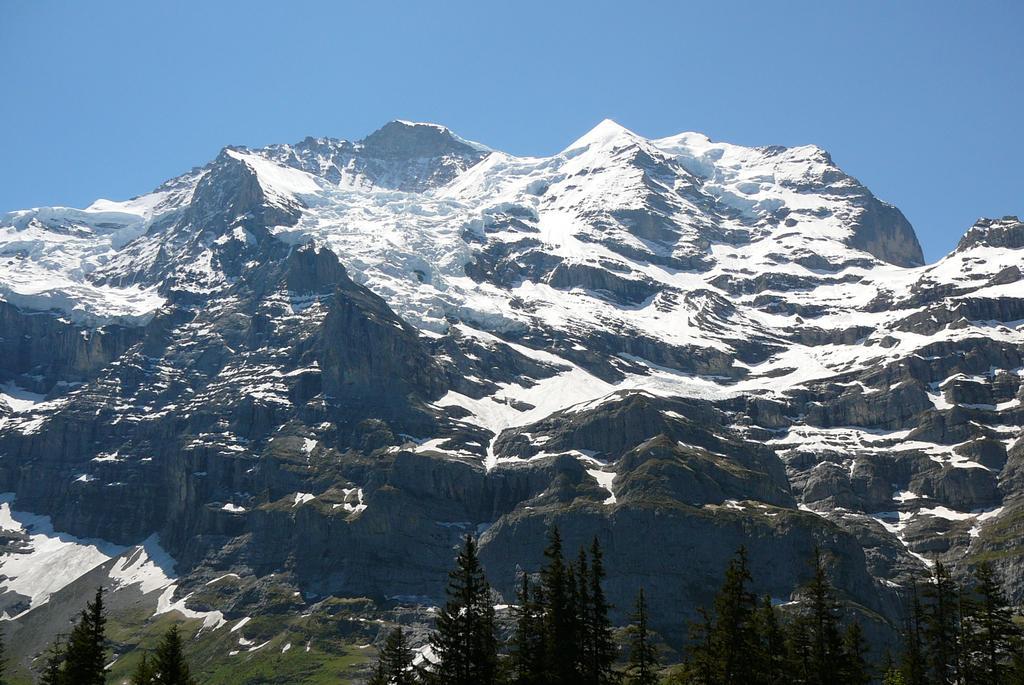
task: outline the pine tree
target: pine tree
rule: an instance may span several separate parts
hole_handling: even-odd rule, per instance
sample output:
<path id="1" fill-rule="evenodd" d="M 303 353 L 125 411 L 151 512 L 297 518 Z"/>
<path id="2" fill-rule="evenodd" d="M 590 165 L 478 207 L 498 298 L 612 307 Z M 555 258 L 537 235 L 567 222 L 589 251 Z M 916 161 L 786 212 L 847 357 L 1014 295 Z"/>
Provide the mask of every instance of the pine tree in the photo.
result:
<path id="1" fill-rule="evenodd" d="M 401 627 L 397 627 L 388 634 L 378 656 L 378 662 L 373 676 L 369 682 L 373 685 L 415 685 L 417 681 L 416 674 L 413 667 L 413 655 L 404 632 Z"/>
<path id="2" fill-rule="evenodd" d="M 691 622 L 689 627 L 686 666 L 685 670 L 689 675 L 688 681 L 704 685 L 712 685 L 715 681 L 717 670 L 711 640 L 713 629 L 713 621 L 711 615 L 703 606 L 697 609 L 699 620 Z"/>
<path id="3" fill-rule="evenodd" d="M 713 613 L 699 608 L 700 621 L 690 625 L 687 667 L 691 679 L 703 685 L 715 685 L 737 683 L 754 683 L 764 676 L 762 669 L 765 655 L 759 630 L 763 618 L 756 596 L 747 588 L 751 580 L 745 549 L 741 547 L 727 567 L 722 585 L 715 598 Z"/>
<path id="4" fill-rule="evenodd" d="M 791 677 L 793 682 L 804 684 L 812 682 L 814 678 L 813 659 L 813 641 L 810 616 L 802 614 L 797 614 L 790 619 L 785 630 L 787 670 Z"/>
<path id="5" fill-rule="evenodd" d="M 955 649 L 956 660 L 953 673 L 953 681 L 959 685 L 978 685 L 976 680 L 980 665 L 972 662 L 969 653 L 972 649 L 974 616 L 978 609 L 973 595 L 969 588 L 963 585 L 958 585 L 956 592 L 957 622 L 955 638 L 956 650 Z"/>
<path id="6" fill-rule="evenodd" d="M 595 536 L 590 549 L 590 591 L 589 596 L 591 605 L 589 614 L 590 618 L 589 632 L 591 641 L 590 651 L 592 680 L 590 682 L 596 685 L 612 685 L 618 682 L 618 677 L 613 668 L 617 654 L 617 648 L 613 638 L 613 628 L 609 616 L 610 606 L 606 598 L 603 587 L 605 572 L 603 562 L 603 553 L 598 540 Z"/>
<path id="7" fill-rule="evenodd" d="M 516 623 L 511 642 L 511 681 L 513 685 L 543 685 L 544 669 L 544 648 L 542 618 L 536 589 L 531 586 L 529 576 L 523 572 L 522 581 L 517 596 Z"/>
<path id="8" fill-rule="evenodd" d="M 156 674 L 153 663 L 144 652 L 140 661 L 134 670 L 130 681 L 131 685 L 154 685 Z"/>
<path id="9" fill-rule="evenodd" d="M 544 552 L 546 563 L 541 572 L 541 594 L 543 605 L 543 623 L 545 666 L 544 682 L 548 685 L 574 685 L 579 681 L 576 666 L 578 662 L 575 638 L 575 617 L 577 612 L 573 604 L 570 578 L 563 555 L 562 541 L 558 528 L 552 527 L 548 545 Z"/>
<path id="10" fill-rule="evenodd" d="M 568 605 L 567 609 L 568 627 L 568 632 L 572 637 L 571 642 L 572 648 L 571 652 L 564 657 L 571 660 L 573 682 L 583 682 L 583 627 L 580 622 L 584 610 L 580 594 L 580 578 L 573 563 L 565 562 L 565 586 L 568 590 Z"/>
<path id="11" fill-rule="evenodd" d="M 815 547 L 814 556 L 814 575 L 809 588 L 811 631 L 810 678 L 813 685 L 830 685 L 836 681 L 842 660 L 841 641 L 839 630 L 836 604 L 820 550 Z"/>
<path id="12" fill-rule="evenodd" d="M 104 590 L 99 587 L 93 601 L 88 603 L 86 609 L 82 611 L 78 622 L 73 629 L 69 637 L 65 654 L 64 672 L 68 682 L 77 685 L 103 685 L 105 681 L 106 647 L 105 625 L 106 621 L 103 598 Z"/>
<path id="13" fill-rule="evenodd" d="M 0 685 L 5 685 L 6 681 L 5 676 L 7 662 L 3 631 L 0 629 Z"/>
<path id="14" fill-rule="evenodd" d="M 756 615 L 756 631 L 760 639 L 760 647 L 758 671 L 760 675 L 759 681 L 768 685 L 781 685 L 788 680 L 784 635 L 770 597 L 765 595 Z"/>
<path id="15" fill-rule="evenodd" d="M 1015 645 L 1021 634 L 1013 621 L 1012 612 L 999 584 L 991 564 L 983 562 L 975 569 L 973 590 L 962 608 L 963 644 L 965 671 L 964 681 L 970 683 L 1000 684 L 1007 681 Z"/>
<path id="16" fill-rule="evenodd" d="M 859 622 L 855 620 L 848 625 L 843 637 L 842 646 L 842 682 L 848 685 L 868 685 L 872 680 L 871 670 L 867 658 L 868 647 Z"/>
<path id="17" fill-rule="evenodd" d="M 904 629 L 900 672 L 906 685 L 925 685 L 926 671 L 926 657 L 924 649 L 924 611 L 921 601 L 917 581 L 911 585 L 911 603 L 907 612 L 906 625 Z"/>
<path id="18" fill-rule="evenodd" d="M 575 587 L 574 598 L 576 608 L 575 625 L 578 664 L 577 665 L 581 685 L 591 685 L 596 683 L 596 674 L 593 655 L 594 644 L 593 635 L 593 608 L 591 596 L 590 567 L 585 548 L 581 546 L 578 553 L 573 575 L 575 579 Z"/>
<path id="19" fill-rule="evenodd" d="M 431 644 L 438 659 L 435 669 L 438 678 L 447 685 L 490 685 L 496 682 L 498 672 L 497 643 L 495 628 L 495 614 L 491 590 L 477 555 L 476 543 L 468 534 L 456 562 L 456 568 L 450 573 L 446 604 L 438 616 L 436 630 L 431 639 Z"/>
<path id="20" fill-rule="evenodd" d="M 154 685 L 196 685 L 189 668 L 184 656 L 182 642 L 178 627 L 175 625 L 170 627 L 163 637 L 155 652 L 153 662 L 153 669 L 156 674 L 153 681 Z"/>
<path id="21" fill-rule="evenodd" d="M 47 654 L 45 663 L 40 680 L 40 685 L 65 685 L 67 681 L 64 676 L 65 645 L 60 637 L 49 648 Z"/>
<path id="22" fill-rule="evenodd" d="M 954 681 L 959 660 L 957 653 L 957 637 L 959 629 L 959 620 L 957 608 L 957 588 L 944 565 L 939 562 L 933 569 L 931 578 L 923 593 L 928 600 L 925 613 L 925 635 L 928 653 L 930 680 L 937 685 L 951 685 Z"/>
<path id="23" fill-rule="evenodd" d="M 741 547 L 727 568 L 723 585 L 714 602 L 715 616 L 711 637 L 711 642 L 715 667 L 715 682 L 728 683 L 752 683 L 756 676 L 756 662 L 759 644 L 754 621 L 757 604 L 756 596 L 747 588 L 752 580 L 748 566 L 745 548 Z"/>
<path id="24" fill-rule="evenodd" d="M 628 685 L 657 685 L 658 679 L 657 673 L 658 663 L 656 650 L 652 644 L 647 621 L 647 607 L 643 588 L 640 588 L 636 602 L 635 609 L 629 629 L 630 633 L 630 656 L 626 671 Z"/>

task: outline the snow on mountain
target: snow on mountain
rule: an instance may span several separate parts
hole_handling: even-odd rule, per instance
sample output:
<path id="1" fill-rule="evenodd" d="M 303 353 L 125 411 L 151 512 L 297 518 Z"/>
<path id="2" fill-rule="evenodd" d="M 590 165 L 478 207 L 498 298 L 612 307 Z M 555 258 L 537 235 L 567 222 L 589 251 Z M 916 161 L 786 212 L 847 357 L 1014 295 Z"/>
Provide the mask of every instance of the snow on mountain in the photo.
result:
<path id="1" fill-rule="evenodd" d="M 12 383 L 0 384 L 0 402 L 4 403 L 11 409 L 13 413 L 20 413 L 28 410 L 40 403 L 44 401 L 45 397 L 38 393 L 33 393 L 25 390 Z"/>
<path id="2" fill-rule="evenodd" d="M 292 549 L 303 581 L 320 591 L 411 596 L 424 591 L 420 576 L 336 572 L 371 557 L 329 557 L 337 549 L 379 552 L 373 532 L 402 526 L 389 517 L 391 497 L 402 498 L 432 532 L 405 530 L 395 539 L 435 542 L 434 527 L 480 526 L 486 542 L 530 539 L 525 522 L 581 499 L 608 511 L 646 512 L 650 502 L 676 502 L 681 522 L 659 536 L 745 515 L 760 525 L 781 511 L 797 512 L 801 535 L 824 525 L 858 559 L 860 600 L 885 602 L 885 589 L 943 553 L 952 558 L 992 543 L 989 532 L 1014 518 L 1021 445 L 1024 350 L 1024 226 L 1018 219 L 980 220 L 949 256 L 926 266 L 910 223 L 815 147 L 742 147 L 690 132 L 651 141 L 607 119 L 554 156 L 521 158 L 462 139 L 441 125 L 396 121 L 358 142 L 320 138 L 258 149 L 226 148 L 213 161 L 127 203 L 99 201 L 86 209 L 40 208 L 0 216 L 0 312 L 12 334 L 0 340 L 11 357 L 0 376 L 0 474 L 37 502 L 75 521 L 81 506 L 114 539 L 133 543 L 181 519 L 203 535 L 166 540 L 203 571 L 275 572 L 274 555 L 308 533 L 315 553 Z M 188 610 L 152 547 L 114 569 L 145 587 L 159 575 L 161 606 Z M 201 546 L 230 540 L 247 551 L 230 563 Z M 111 514 L 115 506 L 134 507 L 138 487 L 146 520 Z M 64 478 L 40 483 L 10 456 Z"/>
<path id="3" fill-rule="evenodd" d="M 258 150 L 226 149 L 220 159 L 149 194 L 124 203 L 99 201 L 86 210 L 51 208 L 9 213 L 0 222 L 0 292 L 12 303 L 37 309 L 58 308 L 78 320 L 98 322 L 146 318 L 166 302 L 170 286 L 196 293 L 210 292 L 238 278 L 224 265 L 226 249 L 260 242 L 243 224 L 257 206 L 280 212 L 281 223 L 268 226 L 270 234 L 292 245 L 314 240 L 340 255 L 355 278 L 383 297 L 400 316 L 430 335 L 445 334 L 454 320 L 484 333 L 537 332 L 579 344 L 601 331 L 653 340 L 681 349 L 702 349 L 722 356 L 707 363 L 721 376 L 747 380 L 717 394 L 789 387 L 878 360 L 877 347 L 794 344 L 793 332 L 810 320 L 824 330 L 870 325 L 882 336 L 901 336 L 888 328 L 905 313 L 869 311 L 878 298 L 906 299 L 911 291 L 964 278 L 965 261 L 1012 267 L 1013 254 L 973 255 L 980 247 L 959 251 L 930 267 L 920 267 L 920 248 L 901 215 L 879 228 L 877 215 L 893 211 L 833 164 L 827 153 L 814 146 L 751 148 L 714 142 L 693 132 L 650 141 L 607 119 L 552 158 L 517 158 L 464 140 L 438 125 L 395 121 L 358 143 L 320 138 Z M 238 210 L 216 230 L 200 209 L 205 195 L 225 187 L 237 160 L 253 175 L 262 197 L 239 196 L 228 204 Z M 611 363 L 629 376 L 649 377 L 662 362 L 620 348 Z M 765 343 L 759 354 L 745 352 L 752 338 Z M 571 354 L 559 355 L 568 369 L 576 365 Z M 907 353 L 898 344 L 888 357 Z"/>
<path id="4" fill-rule="evenodd" d="M 0 497 L 0 535 L 15 540 L 8 553 L 0 555 L 0 572 L 3 576 L 0 586 L 0 601 L 4 602 L 3 613 L 8 618 L 47 602 L 50 595 L 124 550 L 101 540 L 83 540 L 55 532 L 48 517 L 12 510 L 13 494 L 6 493 Z"/>
<path id="5" fill-rule="evenodd" d="M 85 210 L 42 209 L 7 214 L 0 230 L 0 253 L 8 258 L 0 282 L 9 302 L 35 308 L 58 308 L 79 319 L 96 322 L 149 316 L 166 301 L 168 282 L 197 294 L 229 284 L 237 276 L 219 270 L 218 254 L 233 243 L 252 245 L 259 241 L 242 224 L 253 208 L 241 206 L 217 235 L 195 214 L 203 195 L 229 181 L 202 188 L 218 176 L 233 178 L 229 162 L 241 162 L 253 175 L 263 197 L 232 199 L 231 208 L 249 201 L 280 211 L 284 219 L 268 231 L 291 245 L 314 240 L 341 256 L 356 280 L 383 297 L 400 316 L 430 335 L 446 334 L 453 320 L 482 333 L 555 335 L 578 346 L 599 332 L 649 339 L 681 349 L 700 349 L 720 355 L 706 364 L 730 383 L 691 379 L 696 368 L 671 368 L 687 384 L 716 396 L 793 387 L 879 360 L 878 347 L 794 344 L 793 332 L 810 320 L 824 330 L 871 324 L 883 336 L 901 335 L 887 329 L 901 314 L 865 311 L 880 297 L 900 298 L 911 289 L 959 278 L 967 252 L 957 252 L 932 267 L 906 266 L 921 262 L 920 249 L 901 216 L 883 229 L 862 223 L 865 214 L 889 210 L 815 146 L 752 148 L 713 142 L 696 132 L 650 141 L 607 119 L 551 158 L 517 158 L 464 140 L 438 125 L 396 121 L 358 143 L 319 138 L 257 150 L 226 149 L 221 160 L 169 183 L 167 189 L 123 203 L 100 201 Z M 621 348 L 610 362 L 630 379 L 626 387 L 646 387 L 664 359 L 648 359 Z M 565 395 L 565 405 L 619 388 L 584 372 L 586 390 Z M 571 353 L 557 356 L 566 369 L 578 367 Z M 894 232 L 890 239 L 860 235 L 872 230 Z M 746 354 L 751 339 L 765 343 L 759 353 Z M 882 356 L 893 359 L 909 351 L 899 346 Z M 524 424 L 535 412 L 508 420 Z M 891 265 L 883 248 L 895 250 Z"/>
<path id="6" fill-rule="evenodd" d="M 5 552 L 0 554 L 0 613 L 0 620 L 12 619 L 48 602 L 51 595 L 104 566 L 105 590 L 115 592 L 122 588 L 135 588 L 142 596 L 161 591 L 154 605 L 154 616 L 174 611 L 186 617 L 202 619 L 204 627 L 215 629 L 225 624 L 221 612 L 196 611 L 185 607 L 186 597 L 174 599 L 177 590 L 174 559 L 163 549 L 155 535 L 136 547 L 119 546 L 100 539 L 83 539 L 54 530 L 49 517 L 14 510 L 14 495 L 5 492 L 0 498 L 0 536 L 5 542 Z"/>
<path id="7" fill-rule="evenodd" d="M 285 201 L 289 199 L 318 194 L 321 188 L 314 177 L 306 172 L 277 164 L 258 154 L 253 154 L 227 148 L 226 153 L 229 157 L 241 161 L 255 172 L 260 185 L 272 201 Z"/>
<path id="8" fill-rule="evenodd" d="M 143 319 L 164 303 L 154 289 L 134 286 L 114 287 L 89 283 L 88 275 L 124 246 L 144 233 L 156 210 L 165 199 L 162 192 L 122 203 L 100 200 L 84 210 L 61 208 L 45 208 L 9 213 L 0 218 L 0 260 L 3 276 L 0 286 L 0 296 L 14 304 L 36 309 L 60 309 L 80 320 Z"/>
<path id="9" fill-rule="evenodd" d="M 261 151 L 226 150 L 227 155 L 253 168 L 272 205 L 288 197 L 311 205 L 296 226 L 284 230 L 293 240 L 321 239 L 353 256 L 352 269 L 367 283 L 377 285 L 404 314 L 420 313 L 420 324 L 437 331 L 447 310 L 458 308 L 482 287 L 463 279 L 473 239 L 483 232 L 489 242 L 522 243 L 524 227 L 496 232 L 496 225 L 518 211 L 539 232 L 545 251 L 589 264 L 604 259 L 642 279 L 653 278 L 675 287 L 694 288 L 708 276 L 666 271 L 662 262 L 672 257 L 673 242 L 697 256 L 708 249 L 700 235 L 707 230 L 721 233 L 721 214 L 732 214 L 736 231 L 743 237 L 784 207 L 788 215 L 809 214 L 797 230 L 779 229 L 767 240 L 725 251 L 718 257 L 723 274 L 738 268 L 770 269 L 765 253 L 792 246 L 793 256 L 818 255 L 831 261 L 852 256 L 842 243 L 851 229 L 834 216 L 842 200 L 805 192 L 800 184 L 834 171 L 823 152 L 807 147 L 781 153 L 782 160 L 764 161 L 773 155 L 735 146 L 716 146 L 691 133 L 651 143 L 607 120 L 555 157 L 531 160 L 493 153 L 475 167 L 471 165 L 486 149 L 465 143 L 442 127 L 397 121 L 360 143 L 308 139 L 296 146 L 273 146 Z M 41 209 L 5 215 L 0 245 L 8 258 L 3 278 L 5 291 L 36 307 L 48 305 L 101 318 L 149 313 L 163 302 L 151 289 L 123 286 L 109 269 L 103 287 L 90 283 L 90 273 L 110 260 L 133 239 L 151 243 L 155 236 L 143 235 L 170 212 L 182 210 L 206 170 L 177 181 L 178 190 L 158 192 L 124 203 L 98 202 L 86 210 Z M 360 172 L 372 164 L 384 180 L 409 171 L 409 163 L 438 162 L 446 169 L 461 151 L 466 168 L 451 181 L 410 192 Z M 421 128 L 427 131 L 418 158 L 395 154 Z M 573 299 L 547 292 L 546 303 L 557 308 L 580 309 Z M 490 303 L 476 314 L 502 319 L 502 303 Z M 647 201 L 657 204 L 653 215 L 622 217 L 622 213 L 645 212 Z M 696 172 L 715 170 L 706 181 L 687 172 L 687 162 Z M 665 210 L 673 210 L 674 227 L 664 230 Z M 603 212 L 612 216 L 591 226 Z M 685 238 L 663 234 L 687 231 Z"/>

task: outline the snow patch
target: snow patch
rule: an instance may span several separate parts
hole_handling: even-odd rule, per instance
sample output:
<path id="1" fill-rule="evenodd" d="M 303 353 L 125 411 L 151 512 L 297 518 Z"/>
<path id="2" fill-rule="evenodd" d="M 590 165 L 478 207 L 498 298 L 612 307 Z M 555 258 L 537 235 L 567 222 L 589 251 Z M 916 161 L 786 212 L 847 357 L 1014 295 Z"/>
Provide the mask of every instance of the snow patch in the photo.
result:
<path id="1" fill-rule="evenodd" d="M 295 493 L 292 507 L 296 507 L 312 500 L 315 499 L 315 495 L 308 493 Z"/>
<path id="2" fill-rule="evenodd" d="M 587 469 L 587 473 L 598 482 L 598 484 L 608 492 L 609 496 L 604 500 L 604 504 L 609 505 L 615 504 L 617 501 L 613 488 L 613 482 L 616 476 L 616 473 L 597 469 Z"/>
<path id="3" fill-rule="evenodd" d="M 102 540 L 80 538 L 54 530 L 49 517 L 13 510 L 14 496 L 11 492 L 0 495 L 0 530 L 26 535 L 26 541 L 17 552 L 0 554 L 0 589 L 29 597 L 29 608 L 17 616 L 48 602 L 51 595 L 124 551 L 124 548 Z"/>

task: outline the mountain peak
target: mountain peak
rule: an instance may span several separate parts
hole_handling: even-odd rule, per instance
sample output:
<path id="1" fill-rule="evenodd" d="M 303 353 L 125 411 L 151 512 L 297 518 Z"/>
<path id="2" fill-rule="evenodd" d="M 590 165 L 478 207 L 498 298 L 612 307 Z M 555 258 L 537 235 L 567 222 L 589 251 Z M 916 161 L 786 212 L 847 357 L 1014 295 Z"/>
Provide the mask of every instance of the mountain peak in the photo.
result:
<path id="1" fill-rule="evenodd" d="M 434 123 L 413 122 L 405 120 L 393 120 L 362 140 L 361 145 L 368 151 L 383 157 L 408 159 L 412 158 L 441 156 L 447 154 L 475 155 L 490 152 L 490 148 L 464 139 L 454 134 L 446 127 Z"/>
<path id="2" fill-rule="evenodd" d="M 1005 216 L 1000 219 L 981 218 L 970 228 L 960 240 L 955 252 L 960 252 L 978 246 L 985 246 L 1008 249 L 1019 249 L 1024 247 L 1024 223 L 1016 216 Z"/>
<path id="3" fill-rule="evenodd" d="M 590 130 L 567 147 L 563 152 L 589 147 L 596 147 L 606 145 L 613 141 L 624 138 L 635 140 L 642 139 L 638 135 L 609 118 L 605 118 Z"/>

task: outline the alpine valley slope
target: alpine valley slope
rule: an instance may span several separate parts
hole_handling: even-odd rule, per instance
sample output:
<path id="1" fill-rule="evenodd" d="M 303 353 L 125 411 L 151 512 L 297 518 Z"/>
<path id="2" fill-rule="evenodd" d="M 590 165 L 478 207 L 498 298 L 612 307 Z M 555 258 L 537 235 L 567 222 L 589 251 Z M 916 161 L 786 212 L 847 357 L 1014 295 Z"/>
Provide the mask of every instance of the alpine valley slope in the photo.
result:
<path id="1" fill-rule="evenodd" d="M 438 602 L 459 536 L 475 532 L 489 576 L 506 599 L 513 599 L 517 572 L 539 569 L 546 527 L 557 523 L 571 551 L 596 535 L 606 548 L 610 599 L 624 609 L 642 584 L 650 596 L 654 626 L 676 646 L 694 609 L 709 600 L 728 558 L 746 544 L 758 593 L 797 602 L 814 546 L 823 547 L 845 606 L 869 622 L 876 640 L 900 625 L 901 589 L 938 559 L 962 571 L 980 557 L 995 561 L 1015 602 L 1024 600 L 1024 386 L 1024 224 L 1014 217 L 977 221 L 950 255 L 928 266 L 908 221 L 812 146 L 748 148 L 711 141 L 696 132 L 650 141 L 607 120 L 551 158 L 519 158 L 461 139 L 442 126 L 394 121 L 360 142 L 309 138 L 295 145 L 224 149 L 216 159 L 128 202 L 98 201 L 86 209 L 41 208 L 0 215 L 0 489 L 6 491 L 0 602 L 26 665 L 59 627 L 53 593 L 79 597 L 101 581 L 148 617 L 179 613 L 235 645 L 230 659 L 301 642 L 316 649 L 320 636 L 256 618 L 336 612 L 338 598 L 367 597 L 375 603 L 350 622 L 353 634 L 375 640 L 379 617 Z M 32 581 L 56 560 L 62 570 L 58 582 Z M 139 638 L 129 633 L 117 647 L 127 653 Z"/>

